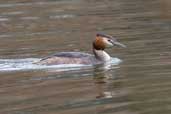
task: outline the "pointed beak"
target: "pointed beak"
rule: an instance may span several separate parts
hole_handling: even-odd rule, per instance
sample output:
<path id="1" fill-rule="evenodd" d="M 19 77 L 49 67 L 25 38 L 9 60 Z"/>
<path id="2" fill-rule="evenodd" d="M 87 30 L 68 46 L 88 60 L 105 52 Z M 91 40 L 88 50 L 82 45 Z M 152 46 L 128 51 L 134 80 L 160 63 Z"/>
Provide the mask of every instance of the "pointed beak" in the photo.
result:
<path id="1" fill-rule="evenodd" d="M 114 41 L 113 44 L 121 47 L 126 48 L 126 45 L 123 44 L 117 41 Z"/>

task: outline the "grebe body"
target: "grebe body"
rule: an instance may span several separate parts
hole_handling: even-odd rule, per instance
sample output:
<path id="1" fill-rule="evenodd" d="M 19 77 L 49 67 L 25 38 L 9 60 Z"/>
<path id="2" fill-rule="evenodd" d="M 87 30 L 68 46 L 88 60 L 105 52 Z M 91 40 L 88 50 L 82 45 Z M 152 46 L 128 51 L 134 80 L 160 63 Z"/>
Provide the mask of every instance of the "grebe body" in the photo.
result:
<path id="1" fill-rule="evenodd" d="M 115 45 L 122 46 L 120 47 L 124 47 L 126 46 L 122 44 L 117 41 L 112 36 L 101 34 L 97 34 L 95 39 L 93 43 L 93 55 L 91 54 L 79 52 L 60 52 L 56 54 L 46 57 L 37 62 L 36 63 L 36 64 L 45 65 L 52 65 L 69 64 L 74 64 L 91 65 L 100 64 L 108 62 L 112 59 L 111 58 L 108 53 L 105 52 L 104 49 L 107 48 L 111 47 Z"/>
<path id="2" fill-rule="evenodd" d="M 100 64 L 101 62 L 92 55 L 87 53 L 75 52 L 60 52 L 58 53 L 42 59 L 38 62 L 38 64 L 47 65 L 51 65 L 66 64 L 83 64 L 87 65 L 92 64 Z"/>

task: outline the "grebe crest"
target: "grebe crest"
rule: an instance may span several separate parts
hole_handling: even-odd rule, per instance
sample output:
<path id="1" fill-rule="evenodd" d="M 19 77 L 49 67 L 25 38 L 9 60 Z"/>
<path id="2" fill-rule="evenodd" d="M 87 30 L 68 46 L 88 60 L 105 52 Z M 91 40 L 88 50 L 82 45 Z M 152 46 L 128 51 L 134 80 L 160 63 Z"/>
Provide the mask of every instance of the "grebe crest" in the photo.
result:
<path id="1" fill-rule="evenodd" d="M 96 33 L 96 38 L 94 42 L 93 43 L 93 51 L 96 58 L 102 61 L 106 61 L 105 62 L 110 60 L 111 58 L 108 53 L 105 52 L 104 49 L 112 47 L 115 45 L 118 45 L 122 47 L 124 47 L 126 46 L 122 44 L 117 41 L 116 40 L 116 39 L 109 35 L 102 34 L 98 33 L 97 35 Z"/>
<path id="2" fill-rule="evenodd" d="M 93 50 L 94 56 L 90 54 L 78 52 L 61 52 L 48 57 L 42 59 L 35 64 L 51 65 L 68 64 L 84 64 L 88 65 L 102 63 L 106 63 L 106 62 L 111 60 L 111 58 L 108 53 L 107 54 L 104 50 L 107 48 L 114 47 L 112 46 L 117 45 L 122 47 L 126 47 L 126 46 L 120 43 L 114 38 L 112 36 L 99 33 L 95 35 L 97 36 L 96 37 L 93 43 Z"/>

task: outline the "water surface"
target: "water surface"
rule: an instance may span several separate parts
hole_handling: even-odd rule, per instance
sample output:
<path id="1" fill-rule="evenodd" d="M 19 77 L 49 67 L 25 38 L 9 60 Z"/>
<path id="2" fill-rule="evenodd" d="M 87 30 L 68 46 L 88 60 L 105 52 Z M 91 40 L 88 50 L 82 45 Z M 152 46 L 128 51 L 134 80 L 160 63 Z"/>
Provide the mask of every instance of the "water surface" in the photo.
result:
<path id="1" fill-rule="evenodd" d="M 87 69 L 61 70 L 42 70 L 34 69 L 26 70 L 0 71 L 0 113 L 5 114 L 90 114 L 171 114 L 171 101 L 170 97 L 171 93 L 171 52 L 171 4 L 170 0 L 82 0 L 4 0 L 0 0 L 0 56 L 1 64 L 5 60 L 31 60 L 28 58 L 41 58 L 54 53 L 64 51 L 81 51 L 91 53 L 91 43 L 96 33 L 101 32 L 115 36 L 121 42 L 128 46 L 125 50 L 117 47 L 107 50 L 112 57 L 116 57 L 122 60 L 122 63 L 108 67 L 99 66 Z"/>

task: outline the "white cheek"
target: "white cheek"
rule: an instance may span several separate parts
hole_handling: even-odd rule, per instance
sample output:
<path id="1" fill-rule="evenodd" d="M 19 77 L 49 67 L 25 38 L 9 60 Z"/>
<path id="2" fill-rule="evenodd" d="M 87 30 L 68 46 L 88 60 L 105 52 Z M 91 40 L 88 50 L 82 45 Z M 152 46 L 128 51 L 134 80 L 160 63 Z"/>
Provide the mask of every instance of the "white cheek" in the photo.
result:
<path id="1" fill-rule="evenodd" d="M 112 47 L 113 45 L 113 44 L 105 39 L 104 42 L 106 47 Z"/>
<path id="2" fill-rule="evenodd" d="M 114 45 L 112 43 L 108 43 L 108 46 L 106 47 L 112 47 Z"/>

